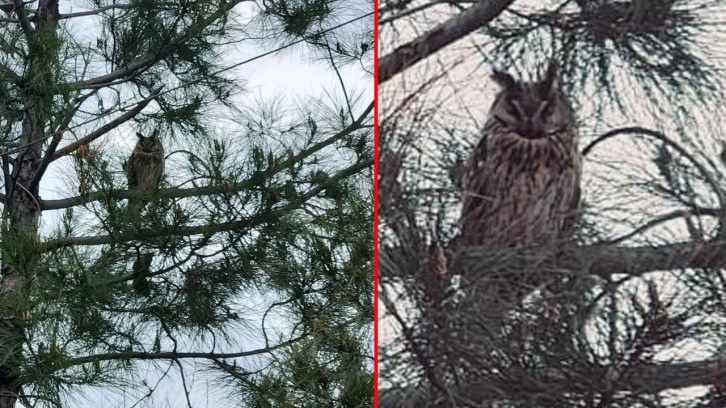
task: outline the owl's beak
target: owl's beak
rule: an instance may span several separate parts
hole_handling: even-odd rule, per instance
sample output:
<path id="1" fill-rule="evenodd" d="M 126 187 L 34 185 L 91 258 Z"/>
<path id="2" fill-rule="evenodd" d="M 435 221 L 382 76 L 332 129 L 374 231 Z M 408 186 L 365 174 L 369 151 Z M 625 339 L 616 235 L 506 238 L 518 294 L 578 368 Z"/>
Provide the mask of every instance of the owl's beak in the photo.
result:
<path id="1" fill-rule="evenodd" d="M 522 127 L 519 133 L 523 137 L 529 139 L 538 139 L 543 138 L 547 136 L 542 130 L 539 126 L 535 126 L 531 118 L 523 122 Z"/>

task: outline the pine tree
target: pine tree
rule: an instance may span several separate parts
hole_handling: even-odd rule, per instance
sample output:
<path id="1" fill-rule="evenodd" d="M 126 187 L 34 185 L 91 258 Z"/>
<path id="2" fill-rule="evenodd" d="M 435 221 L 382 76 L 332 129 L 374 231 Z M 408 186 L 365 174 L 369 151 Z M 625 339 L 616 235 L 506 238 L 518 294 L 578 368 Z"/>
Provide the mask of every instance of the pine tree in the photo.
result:
<path id="1" fill-rule="evenodd" d="M 718 39 L 723 37 L 724 8 L 722 2 L 626 0 L 515 2 L 509 0 L 429 2 L 380 1 L 380 96 L 380 289 L 382 330 L 391 329 L 380 346 L 381 407 L 610 407 L 715 407 L 724 405 L 726 309 L 725 297 L 724 184 L 726 177 L 723 140 L 724 59 Z M 496 88 L 489 79 L 493 67 L 529 80 L 551 62 L 557 64 L 567 95 L 576 108 L 583 157 L 582 212 L 578 227 L 577 249 L 560 256 L 533 258 L 523 251 L 489 251 L 480 247 L 455 248 L 461 199 L 461 164 L 480 137 Z M 485 281 L 497 270 L 542 272 L 550 278 L 494 325 L 488 323 L 476 282 L 467 281 L 457 266 Z"/>
<path id="2" fill-rule="evenodd" d="M 3 5 L 0 75 L 1 151 L 4 186 L 0 255 L 2 266 L 0 345 L 0 407 L 76 405 L 86 397 L 99 406 L 157 406 L 174 391 L 187 406 L 215 405 L 221 397 L 228 406 L 371 406 L 372 396 L 372 98 L 357 88 L 371 87 L 372 4 L 362 2 L 343 10 L 337 1 L 264 1 L 259 5 L 239 0 L 158 1 L 154 0 L 101 1 L 67 4 L 53 0 L 17 1 Z M 251 60 L 236 58 L 265 47 L 254 59 L 284 53 L 322 65 L 334 85 L 305 96 L 298 107 L 291 97 L 273 96 L 274 82 L 259 104 L 242 97 L 246 83 L 236 70 Z M 157 188 L 128 189 L 125 167 L 138 133 L 163 140 L 166 170 Z M 134 211 L 127 205 L 131 199 L 144 204 Z M 350 83 L 351 71 L 364 85 Z"/>

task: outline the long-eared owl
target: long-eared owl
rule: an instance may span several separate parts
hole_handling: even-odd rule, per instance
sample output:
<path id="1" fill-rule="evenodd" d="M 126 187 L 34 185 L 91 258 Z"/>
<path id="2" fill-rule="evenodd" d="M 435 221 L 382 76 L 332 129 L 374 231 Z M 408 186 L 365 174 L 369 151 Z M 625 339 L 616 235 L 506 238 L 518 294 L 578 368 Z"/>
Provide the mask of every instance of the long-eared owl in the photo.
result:
<path id="1" fill-rule="evenodd" d="M 158 138 L 158 132 L 155 130 L 150 137 L 146 137 L 137 132 L 138 141 L 133 151 L 126 164 L 126 170 L 129 189 L 144 190 L 154 190 L 158 185 L 164 172 L 164 151 L 161 142 Z M 133 199 L 129 201 L 129 207 L 139 209 L 143 205 L 141 200 Z"/>
<path id="2" fill-rule="evenodd" d="M 508 248 L 547 247 L 554 249 L 572 240 L 579 200 L 579 186 L 581 163 L 574 113 L 560 89 L 558 72 L 551 63 L 542 78 L 532 82 L 518 81 L 508 74 L 495 69 L 491 77 L 501 88 L 492 105 L 480 139 L 465 167 L 462 184 L 463 200 L 460 243 L 468 247 L 475 246 L 504 249 Z M 511 293 L 507 300 L 515 303 L 541 283 L 541 279 L 530 278 L 512 280 L 506 276 L 501 280 Z"/>

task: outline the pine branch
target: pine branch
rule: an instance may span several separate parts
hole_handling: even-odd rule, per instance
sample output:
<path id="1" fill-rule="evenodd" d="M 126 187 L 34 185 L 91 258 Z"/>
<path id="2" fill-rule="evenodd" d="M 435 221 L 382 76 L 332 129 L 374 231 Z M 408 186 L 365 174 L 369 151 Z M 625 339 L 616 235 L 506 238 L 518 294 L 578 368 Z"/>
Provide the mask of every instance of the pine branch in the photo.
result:
<path id="1" fill-rule="evenodd" d="M 364 127 L 364 123 L 371 113 L 374 105 L 372 102 L 356 120 L 343 130 L 327 139 L 313 145 L 294 156 L 279 163 L 266 171 L 265 176 L 270 177 L 288 168 L 293 164 L 301 161 L 324 148 L 333 144 L 338 141 L 343 139 L 355 131 Z M 116 199 L 143 198 L 150 194 L 136 190 L 119 190 L 114 192 L 102 191 L 95 191 L 84 195 L 55 200 L 40 200 L 41 210 L 57 210 L 104 200 L 111 198 Z M 157 190 L 153 195 L 163 198 L 182 198 L 227 193 L 234 193 L 248 189 L 254 186 L 254 182 L 250 180 L 237 183 L 228 183 L 217 186 L 208 186 L 189 189 L 171 188 Z M 67 154 L 66 150 L 93 135 L 93 133 L 78 141 L 60 150 L 54 155 L 54 159 L 59 155 Z M 4 199 L 4 195 L 0 195 L 0 200 Z M 124 118 L 126 114 L 117 119 Z M 135 111 L 131 110 L 129 114 Z"/>
<path id="2" fill-rule="evenodd" d="M 308 335 L 302 335 L 272 346 L 234 353 L 194 352 L 131 352 L 109 353 L 99 354 L 76 358 L 68 359 L 63 368 L 79 365 L 103 361 L 124 360 L 134 359 L 139 360 L 158 360 L 187 359 L 207 359 L 212 360 L 245 357 L 269 353 L 276 350 L 286 347 L 306 338 Z"/>
<path id="3" fill-rule="evenodd" d="M 319 194 L 329 186 L 333 185 L 342 180 L 371 167 L 373 163 L 372 159 L 367 159 L 359 162 L 340 171 L 330 178 L 326 183 L 318 185 L 299 197 L 296 201 L 291 202 L 270 213 L 265 212 L 255 217 L 248 219 L 232 221 L 224 223 L 185 227 L 174 227 L 167 229 L 158 228 L 104 236 L 65 237 L 49 241 L 41 245 L 41 251 L 48 251 L 64 247 L 79 245 L 100 245 L 138 240 L 140 235 L 149 238 L 168 236 L 208 235 L 222 232 L 249 229 L 259 226 L 271 218 L 275 219 L 285 214 L 298 209 L 311 199 Z M 171 189 L 159 190 L 169 192 L 170 190 L 183 191 L 185 196 L 163 195 L 165 197 L 185 197 L 204 194 L 188 194 L 193 191 L 207 191 L 214 188 L 215 193 L 229 193 L 231 190 L 223 186 L 215 186 L 213 187 L 203 187 L 196 189 Z M 144 196 L 138 192 L 124 192 L 127 198 Z M 243 185 L 248 182 L 238 183 L 238 186 Z M 244 188 L 238 188 L 238 192 Z"/>
<path id="4" fill-rule="evenodd" d="M 642 364 L 632 367 L 627 381 L 618 382 L 619 390 L 642 393 L 656 393 L 666 390 L 708 385 L 720 384 L 726 372 L 726 366 L 718 359 L 682 363 L 660 364 Z M 426 391 L 412 387 L 404 390 L 398 389 L 394 390 L 384 389 L 380 391 L 380 407 L 384 408 L 404 406 L 428 406 L 424 404 L 431 400 Z M 563 393 L 582 393 L 582 387 L 570 378 L 563 376 L 561 372 L 543 369 L 532 373 L 532 378 L 536 378 L 543 391 L 555 389 Z M 471 401 L 494 401 L 500 398 L 487 384 L 474 382 L 461 385 L 455 390 L 449 390 L 458 396 Z M 608 390 L 608 366 L 592 366 L 585 372 L 579 373 L 588 379 L 588 389 Z"/>
<path id="5" fill-rule="evenodd" d="M 81 81 L 60 85 L 60 87 L 68 87 L 74 89 L 93 89 L 107 87 L 125 82 L 129 78 L 137 75 L 168 56 L 178 48 L 184 41 L 197 35 L 204 29 L 214 23 L 225 15 L 238 4 L 246 0 L 231 0 L 223 5 L 216 11 L 200 22 L 197 30 L 192 30 L 177 38 L 172 39 L 155 53 L 147 56 L 106 75 Z"/>
<path id="6" fill-rule="evenodd" d="M 23 78 L 14 71 L 9 67 L 7 65 L 3 64 L 0 63 L 0 73 L 2 74 L 3 78 L 4 79 L 12 81 L 15 85 L 21 84 L 23 79 Z"/>

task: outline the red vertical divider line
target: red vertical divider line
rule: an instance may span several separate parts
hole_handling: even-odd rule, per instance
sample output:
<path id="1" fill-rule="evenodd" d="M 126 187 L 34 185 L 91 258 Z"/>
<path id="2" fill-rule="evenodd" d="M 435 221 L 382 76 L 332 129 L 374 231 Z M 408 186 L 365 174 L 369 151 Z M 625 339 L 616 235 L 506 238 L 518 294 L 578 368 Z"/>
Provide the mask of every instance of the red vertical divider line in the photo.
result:
<path id="1" fill-rule="evenodd" d="M 378 294 L 378 258 L 379 254 L 378 241 L 378 177 L 379 161 L 378 146 L 379 126 L 378 75 L 379 47 L 378 17 L 379 19 L 379 0 L 373 0 L 374 7 L 373 30 L 374 42 L 373 46 L 374 50 L 374 134 L 373 147 L 374 161 L 373 184 L 374 188 L 373 197 L 373 221 L 374 229 L 373 234 L 374 258 L 373 262 L 374 274 L 373 290 L 374 294 L 373 298 L 374 338 L 373 352 L 374 356 L 373 378 L 374 396 L 374 407 L 379 407 L 378 396 L 378 385 L 379 371 L 378 367 L 379 357 L 378 349 L 379 337 Z"/>

